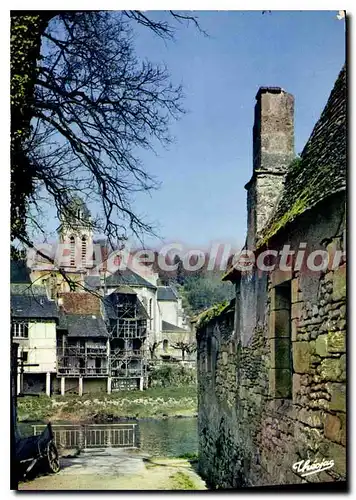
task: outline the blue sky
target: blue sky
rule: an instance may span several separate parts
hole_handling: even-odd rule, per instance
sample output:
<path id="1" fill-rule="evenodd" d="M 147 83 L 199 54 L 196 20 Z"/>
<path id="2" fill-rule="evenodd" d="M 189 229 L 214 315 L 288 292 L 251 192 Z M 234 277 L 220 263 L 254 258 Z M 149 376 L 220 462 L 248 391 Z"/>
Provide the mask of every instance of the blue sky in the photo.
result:
<path id="1" fill-rule="evenodd" d="M 151 192 L 151 196 L 139 194 L 134 205 L 137 211 L 156 223 L 161 237 L 167 241 L 181 242 L 191 247 L 206 246 L 213 241 L 231 243 L 235 246 L 243 245 L 246 229 L 246 192 L 244 188 L 252 173 L 252 131 L 255 96 L 259 86 L 280 86 L 295 96 L 295 137 L 296 153 L 301 152 L 325 104 L 345 59 L 345 42 L 344 21 L 337 20 L 335 11 L 274 12 L 262 15 L 261 11 L 198 12 L 200 25 L 211 35 L 207 38 L 192 26 L 179 28 L 174 42 L 164 42 L 146 29 L 138 29 L 135 43 L 138 56 L 158 63 L 166 62 L 174 84 L 183 83 L 185 96 L 184 106 L 188 112 L 179 121 L 172 124 L 171 131 L 176 140 L 168 150 L 158 149 L 158 156 L 145 151 L 140 156 L 146 169 L 162 183 L 160 190 Z M 161 244 L 150 238 L 145 238 L 146 244 L 153 246 Z"/>

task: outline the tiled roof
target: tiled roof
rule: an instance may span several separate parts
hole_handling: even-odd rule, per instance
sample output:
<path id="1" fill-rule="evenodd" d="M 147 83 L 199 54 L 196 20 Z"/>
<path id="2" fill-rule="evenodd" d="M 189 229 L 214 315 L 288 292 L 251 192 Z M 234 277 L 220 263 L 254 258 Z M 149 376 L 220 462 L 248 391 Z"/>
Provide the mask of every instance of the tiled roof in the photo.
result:
<path id="1" fill-rule="evenodd" d="M 303 151 L 299 162 L 293 162 L 287 174 L 284 188 L 275 211 L 266 227 L 263 231 L 257 247 L 261 247 L 282 228 L 304 212 L 329 196 L 346 189 L 347 141 L 346 118 L 347 109 L 346 78 L 346 69 L 344 65 L 330 95 L 327 103 Z"/>
<path id="2" fill-rule="evenodd" d="M 108 337 L 108 332 L 104 321 L 101 316 L 92 315 L 88 314 L 63 314 L 61 311 L 60 317 L 59 328 L 68 331 L 68 337 Z"/>
<path id="3" fill-rule="evenodd" d="M 173 288 L 169 286 L 159 286 L 157 289 L 157 300 L 162 301 L 177 301 L 177 295 Z"/>
<path id="4" fill-rule="evenodd" d="M 188 333 L 187 330 L 185 330 L 182 328 L 172 324 L 166 321 L 162 320 L 162 331 L 165 332 L 183 332 Z"/>
<path id="5" fill-rule="evenodd" d="M 59 299 L 61 299 L 61 307 L 64 312 L 68 314 L 85 315 L 101 315 L 101 298 L 98 296 L 88 292 L 69 292 L 59 294 Z"/>

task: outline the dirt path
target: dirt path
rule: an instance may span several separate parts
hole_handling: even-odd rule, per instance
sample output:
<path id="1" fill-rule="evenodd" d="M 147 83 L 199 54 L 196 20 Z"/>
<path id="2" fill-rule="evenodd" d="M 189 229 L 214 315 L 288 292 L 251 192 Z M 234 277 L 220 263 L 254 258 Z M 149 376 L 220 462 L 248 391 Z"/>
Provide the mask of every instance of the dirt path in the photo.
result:
<path id="1" fill-rule="evenodd" d="M 132 451 L 106 448 L 106 449 L 83 451 L 77 458 L 61 458 L 61 469 L 58 474 L 38 477 L 33 480 L 19 484 L 19 490 L 202 490 L 206 489 L 205 484 L 186 459 L 152 459 L 138 451 Z"/>

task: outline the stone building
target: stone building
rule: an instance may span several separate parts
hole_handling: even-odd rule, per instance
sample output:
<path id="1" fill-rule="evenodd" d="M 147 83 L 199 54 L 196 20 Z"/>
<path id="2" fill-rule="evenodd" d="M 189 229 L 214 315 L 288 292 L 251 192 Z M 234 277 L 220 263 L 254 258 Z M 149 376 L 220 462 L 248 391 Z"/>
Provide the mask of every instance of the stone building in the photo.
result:
<path id="1" fill-rule="evenodd" d="M 236 298 L 229 304 L 218 305 L 200 316 L 196 329 L 198 348 L 198 394 L 199 464 L 201 472 L 212 488 L 232 488 L 346 480 L 346 151 L 346 67 L 341 71 L 324 109 L 300 157 L 294 159 L 294 97 L 280 88 L 262 88 L 257 92 L 253 136 L 253 175 L 247 186 L 247 217 L 248 223 L 245 252 L 249 259 L 234 265 L 223 278 L 236 284 Z M 320 471 L 315 473 L 312 464 L 319 464 Z"/>

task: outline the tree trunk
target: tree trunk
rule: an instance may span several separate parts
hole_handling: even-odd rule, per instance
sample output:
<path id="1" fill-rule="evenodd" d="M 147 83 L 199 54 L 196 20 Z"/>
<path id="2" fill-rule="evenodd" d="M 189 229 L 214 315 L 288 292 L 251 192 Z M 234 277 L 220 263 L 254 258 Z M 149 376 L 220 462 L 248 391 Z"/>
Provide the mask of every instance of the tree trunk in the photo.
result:
<path id="1" fill-rule="evenodd" d="M 29 139 L 31 131 L 30 123 L 33 115 L 34 95 L 37 73 L 37 62 L 40 55 L 41 37 L 48 24 L 49 20 L 56 15 L 55 11 L 39 13 L 31 12 L 27 14 L 14 11 L 11 16 L 11 40 L 10 47 L 11 69 L 11 234 L 12 240 L 21 235 L 26 234 L 26 210 L 28 198 L 33 191 L 33 173 L 25 149 L 25 143 Z"/>

